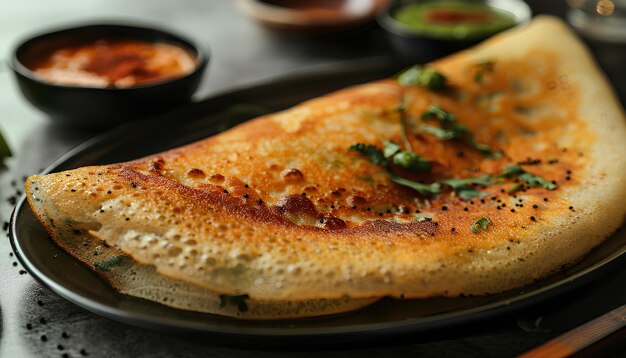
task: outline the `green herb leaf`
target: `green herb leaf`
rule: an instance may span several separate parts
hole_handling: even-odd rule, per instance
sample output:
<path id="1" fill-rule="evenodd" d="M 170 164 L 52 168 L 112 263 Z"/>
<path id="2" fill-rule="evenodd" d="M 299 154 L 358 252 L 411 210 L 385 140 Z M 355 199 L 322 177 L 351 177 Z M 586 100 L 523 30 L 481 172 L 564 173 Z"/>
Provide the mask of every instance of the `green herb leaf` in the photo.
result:
<path id="1" fill-rule="evenodd" d="M 367 145 L 360 143 L 352 146 L 348 149 L 358 151 L 362 154 L 368 157 L 374 164 L 387 166 L 387 162 L 383 152 L 380 149 L 373 145 Z"/>
<path id="2" fill-rule="evenodd" d="M 382 165 L 388 172 L 392 181 L 396 183 L 410 188 L 415 190 L 422 195 L 427 196 L 437 195 L 440 191 L 440 186 L 438 183 L 426 184 L 413 181 L 399 176 L 394 173 L 386 159 L 383 151 L 373 145 L 367 145 L 360 143 L 350 147 L 349 150 L 356 150 L 369 157 L 374 164 Z M 394 142 L 386 142 L 390 144 Z M 420 158 L 418 159 L 422 160 L 424 159 Z M 391 152 L 390 148 L 389 152 Z"/>
<path id="3" fill-rule="evenodd" d="M 403 86 L 411 86 L 415 85 L 435 91 L 441 91 L 447 88 L 446 77 L 431 67 L 424 67 L 416 65 L 400 73 L 397 77 L 398 83 Z"/>
<path id="4" fill-rule="evenodd" d="M 520 180 L 530 187 L 535 187 L 540 186 L 544 188 L 549 190 L 553 190 L 557 188 L 557 185 L 548 180 L 534 174 L 528 172 L 522 168 L 518 166 L 506 166 L 503 170 L 499 176 L 501 177 L 510 178 L 516 176 Z M 519 189 L 519 187 L 514 189 Z"/>
<path id="5" fill-rule="evenodd" d="M 469 129 L 466 125 L 456 122 L 456 117 L 452 114 L 447 112 L 439 106 L 435 105 L 430 105 L 422 115 L 422 119 L 426 120 L 433 119 L 437 119 L 440 123 L 441 128 L 424 125 L 418 126 L 420 131 L 433 135 L 441 140 L 445 140 L 466 138 L 467 143 L 479 151 L 485 156 L 493 158 L 500 158 L 503 154 L 500 152 L 494 152 L 488 145 L 477 143 L 474 137 L 469 135 Z"/>
<path id="6" fill-rule="evenodd" d="M 437 105 L 430 105 L 427 109 L 422 115 L 421 118 L 426 120 L 431 119 L 436 119 L 443 123 L 444 122 L 452 122 L 456 121 L 456 117 L 454 115 L 447 112 Z"/>
<path id="7" fill-rule="evenodd" d="M 401 151 L 401 147 L 399 145 L 392 141 L 384 141 L 383 144 L 384 147 L 383 152 L 385 158 L 390 158 L 400 151 Z"/>
<path id="8" fill-rule="evenodd" d="M 522 185 L 518 183 L 516 184 L 515 184 L 509 188 L 508 193 L 510 193 L 510 194 L 515 192 L 519 190 L 520 189 Z"/>
<path id="9" fill-rule="evenodd" d="M 483 175 L 477 177 L 458 179 L 445 179 L 441 181 L 443 185 L 444 184 L 451 187 L 456 194 L 460 197 L 465 200 L 470 200 L 476 197 L 481 197 L 487 195 L 487 193 L 479 191 L 469 186 L 473 184 L 485 185 L 485 186 L 495 184 L 492 182 L 493 178 L 489 175 Z"/>
<path id="10" fill-rule="evenodd" d="M 438 183 L 427 184 L 421 183 L 404 178 L 396 175 L 390 172 L 390 177 L 392 181 L 396 183 L 410 188 L 417 191 L 419 193 L 424 196 L 432 196 L 440 194 L 440 184 Z"/>
<path id="11" fill-rule="evenodd" d="M 414 221 L 421 222 L 428 222 L 432 221 L 432 218 L 423 216 L 424 217 L 417 217 L 413 218 Z"/>
<path id="12" fill-rule="evenodd" d="M 431 168 L 430 162 L 424 159 L 416 154 L 412 152 L 398 152 L 393 157 L 393 164 L 409 170 L 420 173 L 423 172 L 428 172 Z"/>
<path id="13" fill-rule="evenodd" d="M 542 187 L 549 190 L 553 190 L 557 188 L 556 184 L 555 184 L 550 181 L 530 173 L 526 172 L 527 173 L 521 174 L 518 178 L 526 184 L 531 187 L 541 186 Z"/>
<path id="14" fill-rule="evenodd" d="M 458 196 L 464 200 L 468 201 L 473 199 L 473 198 L 486 196 L 488 194 L 485 192 L 479 191 L 471 187 L 467 186 L 463 186 L 454 191 Z"/>
<path id="15" fill-rule="evenodd" d="M 501 151 L 494 152 L 489 146 L 484 144 L 478 143 L 476 142 L 475 138 L 471 137 L 467 140 L 468 144 L 479 151 L 483 154 L 483 156 L 492 158 L 497 159 L 502 157 L 503 155 Z"/>
<path id="16" fill-rule="evenodd" d="M 248 294 L 243 294 L 241 295 L 219 295 L 220 301 L 220 307 L 225 307 L 228 303 L 236 304 L 240 312 L 244 312 L 248 310 L 248 308 L 247 304 L 245 300 L 250 298 Z"/>
<path id="17" fill-rule="evenodd" d="M 475 233 L 479 233 L 479 228 L 483 230 L 484 231 L 488 230 L 488 225 L 493 223 L 486 217 L 482 217 L 473 224 L 470 227 L 471 231 Z"/>
<path id="18" fill-rule="evenodd" d="M 460 125 L 456 126 L 452 129 L 444 129 L 436 127 L 425 125 L 420 125 L 418 128 L 420 131 L 425 133 L 430 134 L 441 140 L 446 140 L 462 138 L 467 131 L 467 127 Z"/>
<path id="19" fill-rule="evenodd" d="M 487 60 L 476 64 L 475 67 L 477 68 L 474 79 L 476 83 L 481 83 L 484 76 L 485 72 L 493 72 L 495 64 L 495 62 L 491 60 Z"/>
<path id="20" fill-rule="evenodd" d="M 480 175 L 482 176 L 474 177 L 457 179 L 451 178 L 453 179 L 445 179 L 441 182 L 449 186 L 454 189 L 461 186 L 465 185 L 474 184 L 484 185 L 486 186 L 495 184 L 492 181 L 493 177 L 489 175 Z"/>
<path id="21" fill-rule="evenodd" d="M 12 153 L 10 147 L 9 148 L 8 144 L 2 135 L 1 131 L 0 134 L 0 160 L 6 157 L 11 157 L 12 155 Z"/>
<path id="22" fill-rule="evenodd" d="M 526 172 L 525 170 L 518 166 L 517 166 L 511 165 L 513 166 L 507 166 L 504 168 L 499 176 L 501 177 L 508 178 L 515 176 L 517 176 Z"/>

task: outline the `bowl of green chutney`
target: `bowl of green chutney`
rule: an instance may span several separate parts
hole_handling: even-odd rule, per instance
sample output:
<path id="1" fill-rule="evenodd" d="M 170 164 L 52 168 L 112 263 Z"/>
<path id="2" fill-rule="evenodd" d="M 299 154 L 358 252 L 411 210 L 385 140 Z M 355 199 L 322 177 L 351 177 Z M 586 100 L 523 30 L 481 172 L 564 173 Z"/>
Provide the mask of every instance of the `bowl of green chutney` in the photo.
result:
<path id="1" fill-rule="evenodd" d="M 528 22 L 531 18 L 531 10 L 525 2 L 520 0 L 407 0 L 395 2 L 377 17 L 378 23 L 387 33 L 390 41 L 399 58 L 408 62 L 425 62 L 470 46 L 479 42 L 499 32 L 523 23 Z"/>

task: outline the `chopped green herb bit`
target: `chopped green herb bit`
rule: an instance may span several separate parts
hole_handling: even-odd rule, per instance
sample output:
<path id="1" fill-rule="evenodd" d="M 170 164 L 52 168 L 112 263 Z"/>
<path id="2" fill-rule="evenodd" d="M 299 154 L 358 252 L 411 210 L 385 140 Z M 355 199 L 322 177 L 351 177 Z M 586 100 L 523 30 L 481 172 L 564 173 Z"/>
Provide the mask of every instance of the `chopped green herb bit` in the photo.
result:
<path id="1" fill-rule="evenodd" d="M 399 145 L 392 141 L 385 141 L 383 142 L 384 148 L 383 153 L 385 158 L 390 158 L 400 151 L 401 151 L 401 147 Z"/>
<path id="2" fill-rule="evenodd" d="M 482 217 L 473 224 L 470 227 L 471 231 L 475 233 L 478 233 L 480 228 L 484 231 L 488 230 L 488 225 L 493 223 L 486 217 Z"/>
<path id="3" fill-rule="evenodd" d="M 557 188 L 556 184 L 552 183 L 552 182 L 540 177 L 530 173 L 527 172 L 517 177 L 521 180 L 526 184 L 531 187 L 541 186 L 542 187 L 549 190 L 553 190 Z"/>
<path id="4" fill-rule="evenodd" d="M 476 73 L 474 78 L 475 82 L 480 83 L 481 83 L 484 76 L 485 72 L 493 72 L 495 64 L 495 62 L 491 60 L 487 60 L 476 64 L 475 67 L 477 68 Z"/>
<path id="5" fill-rule="evenodd" d="M 436 105 L 430 105 L 424 113 L 423 113 L 421 118 L 426 120 L 431 119 L 437 119 L 442 122 L 453 122 L 457 119 L 454 115 L 447 112 L 443 110 L 440 106 Z"/>
<path id="6" fill-rule="evenodd" d="M 416 154 L 412 152 L 398 152 L 393 157 L 393 161 L 394 165 L 410 170 L 414 172 L 428 172 L 431 168 L 430 162 L 424 159 Z"/>
<path id="7" fill-rule="evenodd" d="M 6 157 L 10 157 L 13 155 L 12 154 L 11 150 L 3 136 L 1 132 L 0 133 L 0 160 Z"/>
<path id="8" fill-rule="evenodd" d="M 248 308 L 247 304 L 245 300 L 250 298 L 248 294 L 243 294 L 241 295 L 219 295 L 220 301 L 220 307 L 224 308 L 227 304 L 231 303 L 237 305 L 238 309 L 240 312 L 244 312 L 248 310 Z"/>
<path id="9" fill-rule="evenodd" d="M 526 171 L 522 168 L 518 166 L 506 166 L 503 170 L 499 177 L 509 178 L 515 176 L 520 180 L 530 187 L 535 187 L 540 186 L 544 188 L 549 190 L 553 190 L 557 188 L 557 185 L 550 181 Z"/>
<path id="10" fill-rule="evenodd" d="M 373 145 L 367 145 L 360 143 L 350 147 L 349 149 L 358 151 L 369 158 L 374 164 L 381 165 L 388 171 L 391 180 L 396 183 L 413 189 L 425 196 L 430 196 L 439 194 L 440 187 L 439 183 L 425 184 L 413 181 L 399 176 L 394 173 L 386 159 L 383 151 Z M 393 151 L 393 142 L 386 142 L 386 146 L 390 147 L 389 153 Z M 415 156 L 420 159 L 415 159 L 415 162 L 424 160 L 417 155 Z M 424 165 L 423 163 L 416 167 L 421 169 Z M 394 155 L 405 153 L 412 153 L 410 152 L 401 152 Z M 408 164 L 413 165 L 417 165 L 409 161 Z M 430 168 L 430 165 L 427 161 L 428 165 Z"/>
<path id="11" fill-rule="evenodd" d="M 508 193 L 513 193 L 521 189 L 522 185 L 518 183 L 516 184 L 515 184 L 509 188 Z"/>
<path id="12" fill-rule="evenodd" d="M 476 184 L 488 186 L 494 184 L 492 181 L 492 176 L 488 175 L 480 175 L 482 176 L 475 177 L 456 179 L 446 179 L 442 180 L 442 183 L 446 184 L 454 189 L 463 185 Z"/>
<path id="13" fill-rule="evenodd" d="M 484 144 L 478 143 L 476 141 L 473 137 L 470 137 L 467 142 L 470 145 L 474 148 L 481 152 L 483 156 L 492 158 L 497 159 L 502 157 L 503 153 L 500 151 L 494 152 L 489 146 Z"/>
<path id="14" fill-rule="evenodd" d="M 421 118 L 425 120 L 436 119 L 440 122 L 440 128 L 426 125 L 421 125 L 417 128 L 422 132 L 433 135 L 441 140 L 459 139 L 466 138 L 467 143 L 479 151 L 485 156 L 493 158 L 500 158 L 503 154 L 500 152 L 494 152 L 488 145 L 477 143 L 474 137 L 470 135 L 468 127 L 461 123 L 456 122 L 456 117 L 452 114 L 447 112 L 439 106 L 435 105 L 432 105 L 427 108 L 426 112 L 423 113 Z"/>
<path id="15" fill-rule="evenodd" d="M 421 222 L 428 222 L 432 221 L 432 218 L 424 216 L 422 217 L 417 217 L 413 218 L 414 221 Z"/>
<path id="16" fill-rule="evenodd" d="M 383 152 L 380 149 L 373 145 L 367 145 L 360 143 L 352 146 L 348 150 L 355 150 L 368 157 L 374 164 L 381 165 L 387 165 L 387 162 Z"/>
<path id="17" fill-rule="evenodd" d="M 397 76 L 398 83 L 403 86 L 411 86 L 415 85 L 435 91 L 441 91 L 447 89 L 446 77 L 431 67 L 424 67 L 417 65 L 404 71 Z"/>
<path id="18" fill-rule="evenodd" d="M 431 167 L 429 162 L 418 155 L 412 152 L 408 152 L 402 151 L 399 145 L 391 141 L 383 141 L 384 148 L 383 153 L 385 158 L 392 158 L 393 164 L 412 171 L 417 172 L 425 172 L 429 171 Z"/>
<path id="19" fill-rule="evenodd" d="M 487 194 L 486 192 L 482 192 L 470 187 L 466 186 L 459 188 L 455 190 L 455 192 L 458 196 L 464 200 L 468 201 L 474 198 L 486 196 Z"/>
<path id="20" fill-rule="evenodd" d="M 99 263 L 94 264 L 95 268 L 101 271 L 107 272 L 112 270 L 113 268 L 124 265 L 124 264 L 129 262 L 130 258 L 127 256 L 123 254 L 119 254 L 112 257 L 111 258 Z"/>
<path id="21" fill-rule="evenodd" d="M 446 140 L 462 138 L 467 132 L 467 127 L 460 124 L 456 124 L 453 128 L 445 129 L 432 126 L 425 125 L 421 125 L 417 128 L 421 131 L 425 133 L 430 134 L 441 140 Z"/>
<path id="22" fill-rule="evenodd" d="M 425 196 L 429 196 L 438 195 L 440 192 L 440 184 L 435 182 L 436 183 L 427 184 L 421 183 L 404 178 L 396 175 L 390 172 L 390 177 L 392 181 L 396 183 L 410 188 Z"/>
<path id="23" fill-rule="evenodd" d="M 518 166 L 506 166 L 502 171 L 500 175 L 500 177 L 508 178 L 522 174 L 526 172 L 525 170 Z"/>
<path id="24" fill-rule="evenodd" d="M 447 179 L 440 181 L 445 185 L 451 187 L 456 194 L 460 197 L 465 200 L 470 200 L 476 197 L 480 197 L 488 195 L 487 193 L 479 191 L 469 186 L 473 184 L 486 185 L 492 185 L 492 177 L 488 175 L 478 176 L 478 177 L 458 179 Z"/>

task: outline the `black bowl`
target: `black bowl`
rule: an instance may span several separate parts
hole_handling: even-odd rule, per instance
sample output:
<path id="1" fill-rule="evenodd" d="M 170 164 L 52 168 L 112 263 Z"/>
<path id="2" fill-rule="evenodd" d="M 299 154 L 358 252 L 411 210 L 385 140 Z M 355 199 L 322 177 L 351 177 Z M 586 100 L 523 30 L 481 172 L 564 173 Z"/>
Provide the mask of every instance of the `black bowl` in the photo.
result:
<path id="1" fill-rule="evenodd" d="M 431 2 L 434 0 L 398 0 L 393 3 L 377 17 L 378 24 L 387 32 L 388 38 L 399 60 L 407 64 L 427 62 L 449 54 L 469 47 L 478 43 L 487 37 L 473 37 L 469 39 L 461 39 L 441 38 L 433 37 L 426 33 L 420 33 L 401 23 L 392 16 L 401 7 L 412 3 L 427 2 Z M 529 21 L 531 17 L 531 11 L 527 4 L 521 0 L 483 0 L 485 4 L 491 7 L 509 12 L 514 16 L 516 24 L 520 24 Z M 480 0 L 476 0 L 473 2 L 480 2 Z"/>
<path id="2" fill-rule="evenodd" d="M 10 64 L 16 76 L 17 82 L 23 94 L 29 102 L 48 115 L 52 119 L 61 123 L 77 127 L 92 129 L 102 129 L 114 126 L 125 121 L 133 120 L 189 102 L 200 82 L 209 59 L 208 50 L 195 41 L 168 31 L 140 26 L 108 23 L 79 26 L 58 30 L 30 37 L 18 44 L 13 52 Z M 79 41 L 95 40 L 103 37 L 139 40 L 150 42 L 165 42 L 183 47 L 196 57 L 196 66 L 193 71 L 184 76 L 125 88 L 115 88 L 111 87 L 101 88 L 56 84 L 47 82 L 38 77 L 20 61 L 23 55 L 35 45 L 48 43 L 59 47 Z"/>

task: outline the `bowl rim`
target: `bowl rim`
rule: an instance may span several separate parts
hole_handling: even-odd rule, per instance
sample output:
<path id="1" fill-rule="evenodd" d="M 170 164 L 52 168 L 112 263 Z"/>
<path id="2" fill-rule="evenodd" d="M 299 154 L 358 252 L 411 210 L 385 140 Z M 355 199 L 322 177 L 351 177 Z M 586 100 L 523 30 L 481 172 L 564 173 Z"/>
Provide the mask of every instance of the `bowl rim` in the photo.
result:
<path id="1" fill-rule="evenodd" d="M 43 30 L 35 31 L 18 39 L 12 48 L 8 65 L 15 73 L 37 83 L 57 89 L 90 91 L 97 92 L 126 92 L 159 87 L 171 83 L 184 80 L 195 75 L 199 72 L 203 72 L 209 62 L 210 51 L 206 43 L 191 35 L 183 35 L 176 31 L 160 25 L 153 25 L 147 22 L 131 20 L 117 20 L 98 19 L 87 22 L 83 22 L 62 26 L 56 26 Z M 165 35 L 172 38 L 174 42 L 196 52 L 196 66 L 188 73 L 182 76 L 126 87 L 101 87 L 63 84 L 50 82 L 42 79 L 20 61 L 18 54 L 28 46 L 38 41 L 76 31 L 92 28 L 114 28 L 129 29 L 129 38 L 133 38 L 132 31 L 143 30 L 151 31 Z M 141 35 L 135 37 L 141 40 Z"/>
<path id="2" fill-rule="evenodd" d="M 427 32 L 420 31 L 403 24 L 394 18 L 391 13 L 400 7 L 414 3 L 427 2 L 438 2 L 434 0 L 397 0 L 392 2 L 376 18 L 378 24 L 387 32 L 400 37 L 412 39 L 420 39 L 445 42 L 449 43 L 479 41 L 492 35 L 473 37 L 461 39 L 450 37 L 443 37 L 433 36 Z M 511 12 L 514 17 L 515 26 L 527 23 L 532 19 L 532 11 L 529 5 L 523 0 L 484 0 L 483 3 L 489 7 L 495 8 Z M 509 10 L 513 7 L 518 8 L 516 12 Z"/>
<path id="3" fill-rule="evenodd" d="M 335 10 L 333 15 L 316 15 L 306 10 L 301 10 L 287 6 L 283 6 L 262 0 L 236 0 L 235 5 L 245 14 L 256 20 L 279 25 L 286 25 L 303 27 L 308 26 L 333 26 L 344 25 L 347 23 L 356 23 L 368 20 L 373 19 L 391 3 L 391 0 L 369 0 L 369 6 L 366 11 L 358 13 L 351 13 L 345 9 Z"/>

